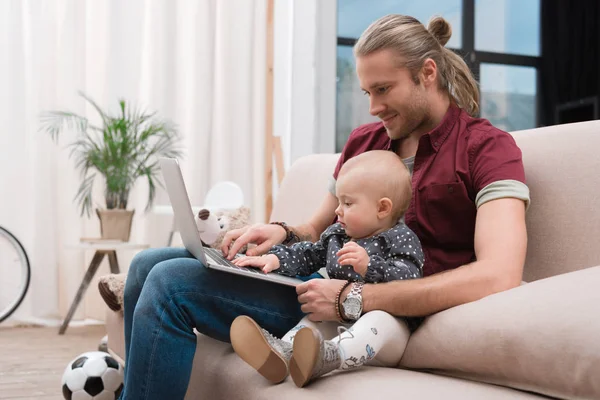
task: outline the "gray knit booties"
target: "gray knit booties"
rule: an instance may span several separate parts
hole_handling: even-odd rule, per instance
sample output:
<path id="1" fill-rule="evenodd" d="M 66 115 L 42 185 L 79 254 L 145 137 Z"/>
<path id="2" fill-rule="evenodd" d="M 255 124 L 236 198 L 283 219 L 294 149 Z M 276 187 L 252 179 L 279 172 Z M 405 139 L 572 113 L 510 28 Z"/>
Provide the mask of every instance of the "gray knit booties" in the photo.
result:
<path id="1" fill-rule="evenodd" d="M 296 386 L 303 387 L 312 380 L 335 370 L 341 366 L 342 360 L 339 349 L 339 344 L 333 341 L 328 340 L 324 340 L 320 332 L 309 327 L 306 327 L 299 330 L 294 337 L 292 356 L 289 363 L 290 374 Z"/>
<path id="2" fill-rule="evenodd" d="M 122 311 L 123 307 L 123 303 L 124 291 L 127 275 L 125 272 L 120 274 L 111 274 L 100 277 L 98 284 L 98 288 L 101 296 L 110 309 L 116 312 Z"/>

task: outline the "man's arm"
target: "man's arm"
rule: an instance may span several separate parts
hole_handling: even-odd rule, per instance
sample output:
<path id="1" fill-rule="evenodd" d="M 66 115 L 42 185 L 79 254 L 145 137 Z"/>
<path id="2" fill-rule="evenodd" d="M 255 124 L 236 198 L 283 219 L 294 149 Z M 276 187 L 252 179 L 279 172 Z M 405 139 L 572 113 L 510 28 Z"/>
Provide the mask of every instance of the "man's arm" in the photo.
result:
<path id="1" fill-rule="evenodd" d="M 375 285 L 365 285 L 363 292 L 363 312 L 379 309 L 398 316 L 426 316 L 462 304 L 474 301 L 495 293 L 519 286 L 521 282 L 526 252 L 527 240 L 525 220 L 525 206 L 523 200 L 504 198 L 485 203 L 478 209 L 475 230 L 475 249 L 477 261 L 458 268 L 424 278 L 406 281 L 398 281 Z M 348 287 L 343 294 L 342 299 L 349 293 Z"/>
<path id="2" fill-rule="evenodd" d="M 222 242 L 221 249 L 222 253 L 231 261 L 239 250 L 245 245 L 252 243 L 258 245 L 245 253 L 250 256 L 256 256 L 264 254 L 274 246 L 283 242 L 286 236 L 285 229 L 279 225 L 269 224 L 258 224 L 251 227 L 245 227 L 227 232 Z M 333 221 L 338 202 L 334 195 L 328 192 L 316 213 L 312 217 L 307 224 L 291 228 L 301 241 L 309 241 L 316 242 L 319 238 L 321 234 Z"/>
<path id="3" fill-rule="evenodd" d="M 325 197 L 318 209 L 306 225 L 305 224 L 290 228 L 296 235 L 299 239 L 298 242 L 306 241 L 315 242 L 319 240 L 320 236 L 329 225 L 331 225 L 335 217 L 335 210 L 338 205 L 338 199 L 329 192 L 328 191 Z"/>

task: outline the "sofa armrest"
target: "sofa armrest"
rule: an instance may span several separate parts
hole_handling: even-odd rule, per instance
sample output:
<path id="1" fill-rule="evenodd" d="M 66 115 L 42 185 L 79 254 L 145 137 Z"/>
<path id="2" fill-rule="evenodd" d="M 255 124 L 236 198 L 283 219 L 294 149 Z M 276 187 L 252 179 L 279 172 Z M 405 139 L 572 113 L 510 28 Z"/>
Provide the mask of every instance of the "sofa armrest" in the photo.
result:
<path id="1" fill-rule="evenodd" d="M 123 315 L 122 312 L 115 312 L 106 307 L 106 325 L 108 340 L 108 344 L 107 342 L 109 353 L 115 357 L 124 366 L 125 354 L 124 325 Z"/>
<path id="2" fill-rule="evenodd" d="M 481 300 L 453 308 L 429 317 L 410 339 L 400 366 L 409 368 L 433 370 L 439 373 L 521 389 L 561 398 L 577 399 L 584 398 L 600 398 L 600 267 L 594 267 L 533 282 L 508 291 L 489 296 Z"/>

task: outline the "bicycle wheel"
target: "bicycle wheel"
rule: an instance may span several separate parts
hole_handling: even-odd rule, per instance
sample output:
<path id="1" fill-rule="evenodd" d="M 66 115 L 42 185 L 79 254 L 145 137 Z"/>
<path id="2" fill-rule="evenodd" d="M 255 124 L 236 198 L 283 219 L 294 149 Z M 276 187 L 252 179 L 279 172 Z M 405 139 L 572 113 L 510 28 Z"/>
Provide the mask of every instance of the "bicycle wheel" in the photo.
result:
<path id="1" fill-rule="evenodd" d="M 12 314 L 22 302 L 28 290 L 31 274 L 29 260 L 23 247 L 16 237 L 4 228 L 0 227 L 0 323 Z"/>

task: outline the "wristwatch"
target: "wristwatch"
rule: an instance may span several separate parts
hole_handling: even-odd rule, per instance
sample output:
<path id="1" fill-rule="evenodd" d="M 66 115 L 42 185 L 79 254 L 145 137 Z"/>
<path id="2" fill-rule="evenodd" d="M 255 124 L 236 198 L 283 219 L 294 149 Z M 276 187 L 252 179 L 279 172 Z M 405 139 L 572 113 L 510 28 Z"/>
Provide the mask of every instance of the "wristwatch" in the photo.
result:
<path id="1" fill-rule="evenodd" d="M 352 286 L 351 290 L 342 304 L 343 310 L 346 317 L 348 321 L 354 321 L 358 320 L 362 313 L 363 305 L 362 295 L 362 291 L 364 286 L 364 282 L 354 282 Z"/>

